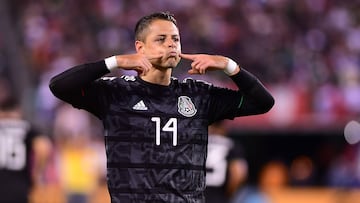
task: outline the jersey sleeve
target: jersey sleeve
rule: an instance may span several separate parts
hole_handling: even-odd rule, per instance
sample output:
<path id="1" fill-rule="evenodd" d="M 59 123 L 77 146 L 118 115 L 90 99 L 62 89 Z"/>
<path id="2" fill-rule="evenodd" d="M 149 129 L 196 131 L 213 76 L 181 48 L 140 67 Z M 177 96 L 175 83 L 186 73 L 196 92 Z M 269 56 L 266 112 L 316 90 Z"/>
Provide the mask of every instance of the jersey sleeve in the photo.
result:
<path id="1" fill-rule="evenodd" d="M 111 88 L 109 84 L 112 80 L 101 79 L 105 74 L 109 73 L 109 72 L 104 61 L 97 61 L 99 62 L 90 63 L 76 66 L 61 73 L 52 78 L 49 85 L 50 89 L 55 96 L 60 99 L 70 104 L 76 108 L 83 109 L 88 111 L 101 119 L 103 112 L 103 108 L 106 104 L 108 99 L 109 92 Z"/>
<path id="2" fill-rule="evenodd" d="M 265 113 L 271 109 L 274 104 L 274 99 L 267 89 L 263 85 L 255 76 L 243 69 L 239 73 L 230 77 L 239 88 L 237 91 L 223 88 L 213 87 L 210 90 L 210 108 L 209 112 L 210 120 L 210 124 L 213 122 L 224 119 L 233 119 L 236 117 L 261 114 Z"/>
<path id="3" fill-rule="evenodd" d="M 73 99 L 70 104 L 76 108 L 86 110 L 101 119 L 106 111 L 106 107 L 109 102 L 109 98 L 111 95 L 111 83 L 110 79 L 106 78 L 102 78 L 93 82 L 87 86 L 82 88 L 80 92 L 77 94 L 73 95 Z"/>
<path id="4" fill-rule="evenodd" d="M 209 117 L 209 124 L 212 124 L 214 122 L 225 119 L 232 119 L 236 116 L 236 112 L 240 103 L 242 98 L 242 94 L 240 92 L 224 88 L 214 87 L 216 86 L 211 86 L 210 88 Z"/>

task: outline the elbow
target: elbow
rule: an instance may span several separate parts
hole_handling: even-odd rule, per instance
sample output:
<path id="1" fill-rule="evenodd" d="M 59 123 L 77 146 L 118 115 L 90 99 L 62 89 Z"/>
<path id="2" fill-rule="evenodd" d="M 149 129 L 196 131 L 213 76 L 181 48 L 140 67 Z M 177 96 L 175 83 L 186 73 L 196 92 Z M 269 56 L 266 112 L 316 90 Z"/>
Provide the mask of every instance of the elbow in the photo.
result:
<path id="1" fill-rule="evenodd" d="M 265 100 L 264 100 L 265 102 L 263 104 L 263 112 L 261 113 L 266 113 L 270 111 L 274 105 L 275 104 L 275 100 L 270 94 L 269 97 Z"/>
<path id="2" fill-rule="evenodd" d="M 60 96 L 62 92 L 67 91 L 65 90 L 64 90 L 63 86 L 60 82 L 59 84 L 59 80 L 56 79 L 56 77 L 55 77 L 51 78 L 51 79 L 49 83 L 49 88 L 53 95 L 59 98 L 59 96 Z"/>
<path id="3" fill-rule="evenodd" d="M 54 82 L 54 78 L 52 78 L 49 83 L 49 88 L 51 92 L 55 95 L 56 95 L 57 89 L 57 87 L 55 83 Z"/>

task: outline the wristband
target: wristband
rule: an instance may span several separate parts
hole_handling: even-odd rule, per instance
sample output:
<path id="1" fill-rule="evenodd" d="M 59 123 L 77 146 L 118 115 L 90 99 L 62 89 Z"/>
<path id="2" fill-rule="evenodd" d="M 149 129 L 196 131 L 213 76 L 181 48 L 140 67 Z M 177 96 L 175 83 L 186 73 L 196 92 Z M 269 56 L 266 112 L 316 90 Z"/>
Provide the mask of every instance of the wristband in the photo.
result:
<path id="1" fill-rule="evenodd" d="M 111 56 L 113 57 L 109 57 L 105 59 L 105 63 L 108 70 L 111 71 L 117 68 L 118 66 L 116 56 Z"/>
<path id="2" fill-rule="evenodd" d="M 236 62 L 229 58 L 228 59 L 228 63 L 225 69 L 224 68 L 224 72 L 228 75 L 231 75 L 236 69 L 238 65 L 237 64 Z"/>

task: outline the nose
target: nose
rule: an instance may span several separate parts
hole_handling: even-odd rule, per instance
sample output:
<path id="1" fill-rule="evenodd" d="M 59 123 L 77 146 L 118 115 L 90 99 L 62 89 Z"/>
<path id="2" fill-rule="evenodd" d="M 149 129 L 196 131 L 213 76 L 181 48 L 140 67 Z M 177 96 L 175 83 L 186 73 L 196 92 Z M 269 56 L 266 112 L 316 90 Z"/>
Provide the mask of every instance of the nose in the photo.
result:
<path id="1" fill-rule="evenodd" d="M 167 42 L 167 46 L 172 48 L 175 47 L 176 47 L 176 43 L 175 40 L 171 39 L 168 39 Z"/>

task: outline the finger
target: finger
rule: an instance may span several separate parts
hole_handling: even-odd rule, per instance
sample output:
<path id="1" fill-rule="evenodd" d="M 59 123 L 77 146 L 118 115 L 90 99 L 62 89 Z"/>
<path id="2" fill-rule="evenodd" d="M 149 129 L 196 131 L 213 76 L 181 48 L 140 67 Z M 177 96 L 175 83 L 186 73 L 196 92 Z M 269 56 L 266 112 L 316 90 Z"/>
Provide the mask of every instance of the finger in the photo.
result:
<path id="1" fill-rule="evenodd" d="M 200 74 L 199 71 L 198 71 L 194 69 L 190 69 L 189 71 L 188 69 L 188 73 L 193 75 L 196 74 Z"/>
<path id="2" fill-rule="evenodd" d="M 205 72 L 206 66 L 206 62 L 203 62 L 199 61 L 195 63 L 194 64 L 194 69 L 196 69 L 200 74 L 204 74 Z"/>
<path id="3" fill-rule="evenodd" d="M 201 66 L 200 66 L 198 70 L 200 74 L 205 74 L 206 68 L 207 67 Z"/>
<path id="4" fill-rule="evenodd" d="M 139 74 L 137 75 L 142 75 L 143 73 L 144 72 L 140 69 L 135 69 L 135 71 Z"/>
<path id="5" fill-rule="evenodd" d="M 139 71 L 140 75 L 144 76 L 145 75 L 149 72 L 149 69 L 141 67 L 140 69 L 139 67 L 138 73 Z"/>
<path id="6" fill-rule="evenodd" d="M 194 61 L 191 63 L 191 67 L 194 69 L 198 70 L 198 66 L 200 62 L 201 61 Z"/>
<path id="7" fill-rule="evenodd" d="M 139 76 L 144 74 L 144 69 L 139 66 L 140 67 L 134 67 L 134 69 L 132 70 L 136 71 Z"/>
<path id="8" fill-rule="evenodd" d="M 192 61 L 195 60 L 196 56 L 197 55 L 191 54 L 186 54 L 180 53 L 180 57 L 185 59 L 192 60 Z"/>
<path id="9" fill-rule="evenodd" d="M 141 67 L 142 69 L 142 74 L 144 75 L 149 71 L 152 66 L 152 64 L 147 60 L 145 61 L 144 61 Z"/>
<path id="10" fill-rule="evenodd" d="M 152 63 L 148 60 L 146 59 L 145 58 L 142 62 L 143 67 L 147 69 L 150 69 L 152 67 Z"/>
<path id="11" fill-rule="evenodd" d="M 143 75 L 147 73 L 151 67 L 151 63 L 146 59 L 142 60 L 140 60 L 138 64 L 134 69 L 140 74 Z"/>
<path id="12" fill-rule="evenodd" d="M 210 64 L 206 61 L 203 62 L 198 64 L 198 69 L 200 73 L 201 74 L 205 74 L 207 69 L 208 69 L 209 65 Z"/>

